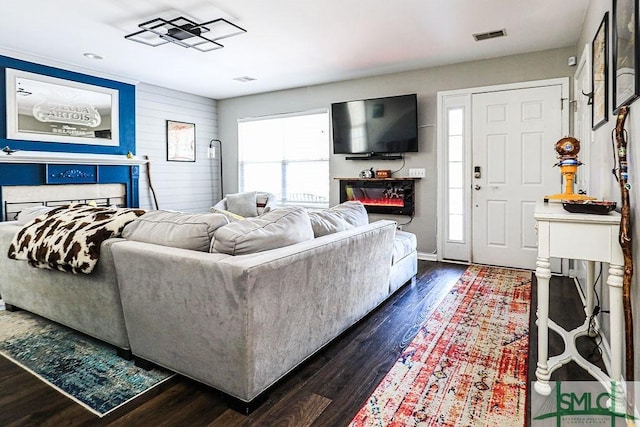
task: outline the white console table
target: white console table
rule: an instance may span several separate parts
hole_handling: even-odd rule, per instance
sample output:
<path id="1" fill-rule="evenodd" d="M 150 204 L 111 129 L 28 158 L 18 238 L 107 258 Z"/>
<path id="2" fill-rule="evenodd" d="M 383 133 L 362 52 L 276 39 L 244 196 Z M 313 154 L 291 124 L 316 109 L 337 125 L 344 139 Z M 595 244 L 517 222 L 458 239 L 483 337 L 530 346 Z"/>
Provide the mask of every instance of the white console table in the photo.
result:
<path id="1" fill-rule="evenodd" d="M 623 309 L 622 304 L 623 256 L 618 240 L 620 215 L 615 212 L 604 215 L 570 213 L 564 210 L 561 203 L 539 203 L 534 215 L 537 222 L 538 234 L 538 256 L 536 266 L 538 309 L 538 358 L 534 388 L 539 394 L 548 395 L 552 392 L 549 381 L 553 371 L 572 360 L 587 371 L 611 392 L 611 381 L 622 381 L 621 372 L 623 360 Z M 585 310 L 586 319 L 582 325 L 571 331 L 566 331 L 549 318 L 549 281 L 551 276 L 550 261 L 551 257 L 574 259 L 587 261 L 587 276 Z M 593 333 L 589 329 L 589 316 L 593 313 L 594 299 L 593 283 L 594 277 L 594 262 L 609 263 L 607 284 L 609 289 L 610 319 L 611 372 L 607 375 L 598 367 L 589 362 L 578 353 L 575 343 L 576 338 Z M 565 351 L 559 355 L 548 358 L 548 332 L 549 328 L 558 333 L 564 341 Z"/>

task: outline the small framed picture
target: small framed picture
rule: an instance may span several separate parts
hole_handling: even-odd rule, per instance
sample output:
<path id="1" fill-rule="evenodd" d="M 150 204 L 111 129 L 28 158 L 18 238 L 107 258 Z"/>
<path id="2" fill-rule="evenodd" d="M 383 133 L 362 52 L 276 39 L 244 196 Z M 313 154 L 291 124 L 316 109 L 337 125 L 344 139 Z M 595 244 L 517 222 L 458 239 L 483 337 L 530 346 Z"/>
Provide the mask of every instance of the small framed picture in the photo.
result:
<path id="1" fill-rule="evenodd" d="M 196 162 L 196 149 L 195 140 L 196 142 L 195 124 L 169 120 L 166 121 L 167 137 L 167 161 L 192 162 Z"/>
<path id="2" fill-rule="evenodd" d="M 604 16 L 592 42 L 592 91 L 593 95 L 592 102 L 592 129 L 594 130 L 603 124 L 608 121 L 608 15 L 608 11 Z"/>

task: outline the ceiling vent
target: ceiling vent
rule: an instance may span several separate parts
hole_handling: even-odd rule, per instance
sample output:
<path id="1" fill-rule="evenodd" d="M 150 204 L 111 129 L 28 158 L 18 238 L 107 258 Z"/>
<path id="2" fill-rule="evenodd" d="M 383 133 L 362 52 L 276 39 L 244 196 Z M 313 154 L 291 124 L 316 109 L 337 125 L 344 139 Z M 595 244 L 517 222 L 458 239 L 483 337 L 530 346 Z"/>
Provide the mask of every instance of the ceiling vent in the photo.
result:
<path id="1" fill-rule="evenodd" d="M 506 32 L 503 28 L 502 30 L 497 30 L 483 33 L 479 33 L 473 34 L 474 39 L 477 41 L 481 41 L 500 37 L 506 36 Z"/>

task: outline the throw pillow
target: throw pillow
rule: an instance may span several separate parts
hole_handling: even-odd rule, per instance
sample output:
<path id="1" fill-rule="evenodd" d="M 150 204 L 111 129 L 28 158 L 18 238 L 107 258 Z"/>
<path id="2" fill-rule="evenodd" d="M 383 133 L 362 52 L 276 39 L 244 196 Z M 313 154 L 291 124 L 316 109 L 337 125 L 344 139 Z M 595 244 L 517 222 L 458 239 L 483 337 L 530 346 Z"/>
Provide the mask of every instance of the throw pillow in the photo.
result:
<path id="1" fill-rule="evenodd" d="M 159 210 L 160 211 L 149 211 L 125 227 L 121 236 L 130 240 L 186 249 L 208 252 L 213 235 L 216 230 L 229 222 L 225 216 L 220 214 L 208 213 L 189 214 L 180 212 Z"/>
<path id="2" fill-rule="evenodd" d="M 255 253 L 286 246 L 313 239 L 313 232 L 308 213 L 303 208 L 295 207 L 286 207 L 273 210 L 259 217 L 249 218 L 231 223 L 218 229 L 215 233 L 211 246 L 211 252 L 219 252 L 234 255 L 239 255 Z"/>
<path id="3" fill-rule="evenodd" d="M 215 213 L 224 215 L 229 220 L 227 221 L 232 222 L 244 219 L 244 217 L 236 214 L 232 212 L 222 209 L 214 207 L 211 207 L 210 210 L 211 213 Z"/>
<path id="4" fill-rule="evenodd" d="M 258 212 L 256 198 L 256 191 L 248 192 L 232 194 L 227 194 L 226 197 L 227 210 L 243 217 L 254 217 L 258 215 Z"/>
<path id="5" fill-rule="evenodd" d="M 258 214 L 261 215 L 270 211 L 272 206 L 275 202 L 275 197 L 272 193 L 264 192 L 256 192 L 256 202 Z"/>

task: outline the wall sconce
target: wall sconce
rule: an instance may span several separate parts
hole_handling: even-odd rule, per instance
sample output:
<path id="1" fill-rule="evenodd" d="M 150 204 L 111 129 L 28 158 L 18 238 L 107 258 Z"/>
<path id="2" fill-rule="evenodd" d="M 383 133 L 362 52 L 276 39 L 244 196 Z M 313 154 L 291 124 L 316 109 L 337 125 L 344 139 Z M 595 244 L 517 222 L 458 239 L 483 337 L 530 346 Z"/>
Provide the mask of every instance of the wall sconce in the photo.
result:
<path id="1" fill-rule="evenodd" d="M 219 178 L 220 180 L 220 201 L 224 197 L 223 184 L 222 156 L 222 144 L 221 140 L 217 139 L 212 139 L 209 144 L 208 153 L 207 152 L 208 158 L 213 159 L 219 157 L 219 162 L 220 168 L 219 166 L 220 174 Z M 218 149 L 219 155 L 216 155 L 216 145 Z"/>

